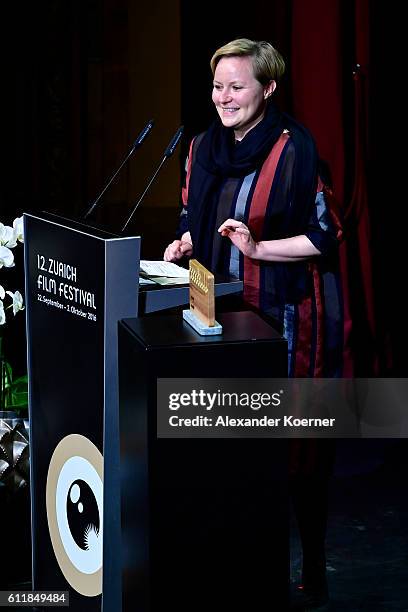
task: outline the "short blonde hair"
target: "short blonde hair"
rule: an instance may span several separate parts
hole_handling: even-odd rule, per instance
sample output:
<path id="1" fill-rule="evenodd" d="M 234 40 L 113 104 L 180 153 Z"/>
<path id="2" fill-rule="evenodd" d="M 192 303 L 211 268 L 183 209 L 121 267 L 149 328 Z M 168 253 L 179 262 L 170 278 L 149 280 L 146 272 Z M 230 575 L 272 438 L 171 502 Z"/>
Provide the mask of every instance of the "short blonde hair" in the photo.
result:
<path id="1" fill-rule="evenodd" d="M 264 86 L 272 80 L 278 81 L 283 76 L 285 69 L 285 63 L 279 52 L 269 43 L 265 41 L 254 41 L 244 38 L 240 38 L 232 41 L 224 45 L 217 50 L 212 57 L 210 63 L 212 72 L 214 76 L 216 66 L 222 57 L 235 56 L 247 56 L 252 58 L 254 73 L 256 79 Z"/>

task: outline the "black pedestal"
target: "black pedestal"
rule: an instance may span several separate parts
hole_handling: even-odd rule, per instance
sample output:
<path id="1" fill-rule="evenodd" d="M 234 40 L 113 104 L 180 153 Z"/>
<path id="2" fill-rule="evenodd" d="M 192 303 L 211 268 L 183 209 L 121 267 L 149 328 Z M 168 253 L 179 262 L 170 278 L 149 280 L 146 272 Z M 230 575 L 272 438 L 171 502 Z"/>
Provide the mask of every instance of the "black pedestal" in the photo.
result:
<path id="1" fill-rule="evenodd" d="M 156 390 L 158 378 L 284 377 L 286 373 L 287 355 L 286 341 L 253 312 L 239 312 L 216 315 L 224 330 L 223 336 L 201 337 L 177 316 L 158 316 L 124 320 L 119 325 L 120 416 L 122 483 L 122 529 L 124 610 L 257 610 L 286 610 L 288 593 L 288 533 L 287 440 L 276 439 L 158 439 L 156 435 Z"/>

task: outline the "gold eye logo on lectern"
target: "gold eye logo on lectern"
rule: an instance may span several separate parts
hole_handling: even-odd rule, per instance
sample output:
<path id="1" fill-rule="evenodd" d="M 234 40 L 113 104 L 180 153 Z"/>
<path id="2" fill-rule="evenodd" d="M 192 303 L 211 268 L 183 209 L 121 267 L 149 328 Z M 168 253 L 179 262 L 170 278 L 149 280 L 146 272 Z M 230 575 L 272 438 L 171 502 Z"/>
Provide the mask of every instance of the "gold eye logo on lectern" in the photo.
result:
<path id="1" fill-rule="evenodd" d="M 49 467 L 46 488 L 46 503 L 48 524 L 52 545 L 57 561 L 64 576 L 73 589 L 85 596 L 93 597 L 102 593 L 103 531 L 103 458 L 98 448 L 86 437 L 76 434 L 71 434 L 62 439 L 54 450 Z"/>

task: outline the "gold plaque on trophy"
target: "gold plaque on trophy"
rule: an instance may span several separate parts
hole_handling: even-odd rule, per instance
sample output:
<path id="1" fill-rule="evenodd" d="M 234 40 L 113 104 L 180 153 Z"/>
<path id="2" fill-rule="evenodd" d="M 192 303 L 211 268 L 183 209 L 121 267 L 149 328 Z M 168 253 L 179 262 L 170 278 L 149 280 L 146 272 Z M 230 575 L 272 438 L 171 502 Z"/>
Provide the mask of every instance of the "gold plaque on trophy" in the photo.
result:
<path id="1" fill-rule="evenodd" d="M 183 318 L 187 322 L 201 335 L 216 335 L 222 333 L 222 327 L 215 319 L 214 275 L 195 259 L 189 261 L 190 300 L 190 310 L 183 310 Z"/>
<path id="2" fill-rule="evenodd" d="M 192 313 L 204 323 L 207 327 L 213 327 L 215 323 L 215 309 L 214 286 L 214 275 L 196 260 L 192 259 L 189 263 L 190 300 L 190 309 Z"/>

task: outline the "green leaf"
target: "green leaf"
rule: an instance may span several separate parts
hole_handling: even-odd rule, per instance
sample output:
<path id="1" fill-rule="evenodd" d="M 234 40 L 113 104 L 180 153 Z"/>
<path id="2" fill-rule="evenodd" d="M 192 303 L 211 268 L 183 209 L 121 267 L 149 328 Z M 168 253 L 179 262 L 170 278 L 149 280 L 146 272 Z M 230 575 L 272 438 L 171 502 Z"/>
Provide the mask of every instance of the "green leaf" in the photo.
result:
<path id="1" fill-rule="evenodd" d="M 10 363 L 3 359 L 1 362 L 2 374 L 6 390 L 11 384 L 12 382 L 12 368 Z"/>
<path id="2" fill-rule="evenodd" d="M 3 365 L 4 394 L 3 398 L 4 404 L 4 408 L 15 411 L 16 412 L 23 416 L 27 415 L 28 411 L 28 375 L 21 376 L 13 380 L 12 375 L 12 369 L 9 363 L 3 360 L 2 367 Z"/>
<path id="3" fill-rule="evenodd" d="M 28 379 L 27 374 L 14 380 L 10 386 L 10 397 L 11 405 L 16 406 L 28 406 Z"/>

